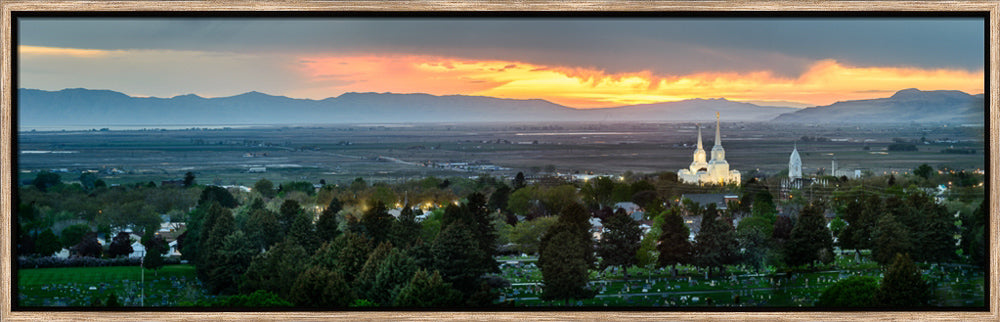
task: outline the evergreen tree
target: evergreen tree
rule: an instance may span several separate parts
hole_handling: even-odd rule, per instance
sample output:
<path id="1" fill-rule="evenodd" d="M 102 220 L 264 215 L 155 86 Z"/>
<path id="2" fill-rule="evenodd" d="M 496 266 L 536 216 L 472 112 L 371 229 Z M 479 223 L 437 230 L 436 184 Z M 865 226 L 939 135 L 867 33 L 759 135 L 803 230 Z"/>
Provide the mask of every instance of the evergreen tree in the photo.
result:
<path id="1" fill-rule="evenodd" d="M 281 205 L 279 211 L 278 222 L 280 229 L 280 233 L 285 236 L 288 234 L 294 221 L 301 215 L 303 210 L 297 201 L 290 199 L 285 199 Z"/>
<path id="2" fill-rule="evenodd" d="M 374 250 L 369 253 L 368 257 L 354 281 L 353 287 L 357 292 L 358 297 L 364 299 L 373 300 L 381 290 L 375 289 L 375 279 L 383 263 L 388 257 L 393 247 L 391 243 L 387 241 L 379 244 Z"/>
<path id="3" fill-rule="evenodd" d="M 515 177 L 512 183 L 513 188 L 514 192 L 526 186 L 526 181 L 523 172 L 518 172 Z"/>
<path id="4" fill-rule="evenodd" d="M 377 201 L 364 213 L 359 223 L 362 225 L 364 234 L 376 244 L 388 240 L 390 230 L 395 219 L 389 214 L 384 203 Z"/>
<path id="5" fill-rule="evenodd" d="M 195 175 L 191 172 L 186 172 L 183 181 L 183 185 L 185 188 L 193 186 L 195 183 Z"/>
<path id="6" fill-rule="evenodd" d="M 710 269 L 717 268 L 721 271 L 724 265 L 734 264 L 738 256 L 738 245 L 732 225 L 728 220 L 721 220 L 714 204 L 710 204 L 702 216 L 700 230 L 695 240 L 695 257 L 699 265 Z"/>
<path id="7" fill-rule="evenodd" d="M 467 202 L 464 206 L 467 210 L 472 221 L 470 223 L 473 230 L 473 236 L 477 244 L 478 256 L 476 265 L 485 273 L 499 273 L 499 267 L 494 257 L 497 251 L 497 244 L 498 234 L 494 222 L 493 213 L 487 208 L 485 196 L 479 193 L 473 193 L 467 196 Z"/>
<path id="8" fill-rule="evenodd" d="M 370 299 L 375 302 L 384 305 L 392 305 L 398 297 L 401 291 L 406 285 L 419 268 L 415 260 L 401 251 L 397 248 L 393 248 L 390 252 L 386 259 L 382 261 L 375 276 L 374 283 L 372 288 L 375 292 Z"/>
<path id="9" fill-rule="evenodd" d="M 894 258 L 883 278 L 881 285 L 876 294 L 876 300 L 880 305 L 899 308 L 900 307 L 924 307 L 928 305 L 932 295 L 931 285 L 922 279 L 922 273 L 913 262 L 908 255 L 902 254 L 895 254 Z"/>
<path id="10" fill-rule="evenodd" d="M 322 212 L 316 223 L 316 231 L 321 243 L 332 241 L 340 234 L 339 225 L 336 214 L 342 210 L 342 205 L 339 199 L 334 198 Z"/>
<path id="11" fill-rule="evenodd" d="M 421 227 L 420 223 L 416 221 L 416 217 L 412 208 L 407 203 L 403 208 L 399 217 L 398 220 L 394 221 L 390 232 L 390 241 L 398 247 L 408 248 L 420 238 L 421 232 Z"/>
<path id="12" fill-rule="evenodd" d="M 485 272 L 480 264 L 479 252 L 476 241 L 473 237 L 468 226 L 462 222 L 455 222 L 443 228 L 431 247 L 431 251 L 435 270 L 439 271 L 445 281 L 452 284 L 454 288 L 466 295 L 473 293 L 479 285 L 479 277 Z"/>
<path id="13" fill-rule="evenodd" d="M 893 215 L 887 214 L 879 218 L 874 229 L 872 256 L 875 261 L 883 265 L 889 265 L 893 260 L 896 254 L 910 254 L 912 243 L 909 237 L 909 233 L 906 227 L 896 221 Z"/>
<path id="14" fill-rule="evenodd" d="M 320 241 L 313 223 L 311 215 L 302 213 L 293 222 L 288 234 L 288 236 L 296 241 L 303 247 L 307 254 L 313 254 L 320 244 Z"/>
<path id="15" fill-rule="evenodd" d="M 211 290 L 215 293 L 230 294 L 236 293 L 245 273 L 247 272 L 255 256 L 260 254 L 260 249 L 241 231 L 238 230 L 224 237 L 219 248 L 215 259 L 216 263 L 212 265 L 212 269 L 209 274 L 211 283 L 209 283 Z"/>
<path id="16" fill-rule="evenodd" d="M 396 299 L 394 305 L 402 307 L 436 307 L 453 306 L 461 300 L 461 293 L 451 288 L 450 283 L 446 283 L 438 272 L 428 273 L 425 269 L 420 269 L 414 273 L 406 286 L 401 289 Z"/>
<path id="17" fill-rule="evenodd" d="M 909 199 L 914 209 L 919 209 L 922 213 L 921 220 L 915 228 L 917 234 L 911 234 L 915 243 L 914 248 L 921 250 L 913 257 L 917 260 L 941 263 L 953 260 L 956 256 L 956 249 L 954 237 L 957 231 L 952 214 L 942 205 L 938 204 L 929 196 L 920 191 L 911 195 Z"/>
<path id="18" fill-rule="evenodd" d="M 591 298 L 595 293 L 586 287 L 589 280 L 589 270 L 594 264 L 594 246 L 589 229 L 588 214 L 582 206 L 576 203 L 571 203 L 563 209 L 554 225 L 550 227 L 541 240 L 538 264 L 541 270 L 544 282 L 544 291 L 541 297 L 545 300 L 564 299 L 568 303 L 569 299 Z"/>
<path id="19" fill-rule="evenodd" d="M 800 212 L 799 219 L 792 230 L 788 241 L 785 246 L 786 260 L 790 266 L 799 266 L 805 264 L 812 266 L 814 261 L 830 262 L 833 258 L 832 251 L 832 234 L 826 226 L 821 205 L 811 204 L 804 207 Z"/>
<path id="20" fill-rule="evenodd" d="M 665 216 L 663 225 L 661 227 L 661 233 L 658 240 L 657 250 L 660 252 L 657 263 L 658 267 L 675 266 L 681 264 L 686 264 L 691 262 L 692 246 L 689 240 L 689 236 L 690 232 L 683 219 L 676 207 L 670 210 Z"/>
<path id="21" fill-rule="evenodd" d="M 332 271 L 321 266 L 312 265 L 299 275 L 291 287 L 290 296 L 291 301 L 300 306 L 327 307 L 346 307 L 353 302 L 356 296 L 348 283 L 340 272 Z"/>
<path id="22" fill-rule="evenodd" d="M 284 234 L 282 233 L 277 214 L 267 209 L 254 209 L 250 211 L 250 216 L 246 223 L 245 232 L 247 236 L 256 247 L 261 250 L 267 249 L 273 245 L 284 239 Z"/>
<path id="23" fill-rule="evenodd" d="M 220 269 L 225 263 L 219 259 L 222 255 L 225 238 L 233 233 L 235 229 L 234 219 L 231 212 L 227 209 L 223 208 L 216 208 L 219 213 L 215 217 L 215 221 L 211 228 L 207 233 L 205 241 L 201 246 L 201 258 L 198 262 L 197 267 L 199 272 L 204 278 L 202 279 L 208 287 L 211 293 L 216 293 L 235 290 L 233 279 L 229 274 L 230 270 Z"/>
<path id="24" fill-rule="evenodd" d="M 608 220 L 605 227 L 606 231 L 602 234 L 597 249 L 597 254 L 601 259 L 600 270 L 610 266 L 621 267 L 625 273 L 629 267 L 637 264 L 636 254 L 640 246 L 640 241 L 642 237 L 642 231 L 638 223 L 629 216 L 623 209 L 619 208 Z"/>
<path id="25" fill-rule="evenodd" d="M 169 246 L 161 236 L 156 236 L 150 229 L 143 235 L 142 243 L 145 249 L 145 252 L 143 260 L 143 268 L 154 270 L 154 275 L 164 265 L 163 256 L 169 250 Z"/>
<path id="26" fill-rule="evenodd" d="M 255 256 L 247 270 L 240 288 L 240 292 L 245 294 L 260 290 L 271 292 L 283 298 L 290 298 L 291 288 L 300 273 L 305 269 L 308 256 L 299 244 L 286 240 L 276 244 L 266 252 Z"/>

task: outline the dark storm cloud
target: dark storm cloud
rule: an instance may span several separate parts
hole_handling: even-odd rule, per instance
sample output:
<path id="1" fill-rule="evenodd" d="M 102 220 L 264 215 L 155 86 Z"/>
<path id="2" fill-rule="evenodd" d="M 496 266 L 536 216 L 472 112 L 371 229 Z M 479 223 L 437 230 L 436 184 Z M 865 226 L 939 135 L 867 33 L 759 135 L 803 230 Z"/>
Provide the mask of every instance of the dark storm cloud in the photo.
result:
<path id="1" fill-rule="evenodd" d="M 589 67 L 615 72 L 651 71 L 655 73 L 678 74 L 706 71 L 741 72 L 769 69 L 781 75 L 795 76 L 818 59 L 835 59 L 843 63 L 858 66 L 907 66 L 925 68 L 959 68 L 973 71 L 983 68 L 984 39 L 983 20 L 968 18 L 845 18 L 841 19 L 735 18 L 520 18 L 369 18 L 311 19 L 238 18 L 213 19 L 195 18 L 150 19 L 84 18 L 22 18 L 20 25 L 20 45 L 104 49 L 163 49 L 238 52 L 287 52 L 308 54 L 401 53 L 531 62 L 536 64 Z"/>

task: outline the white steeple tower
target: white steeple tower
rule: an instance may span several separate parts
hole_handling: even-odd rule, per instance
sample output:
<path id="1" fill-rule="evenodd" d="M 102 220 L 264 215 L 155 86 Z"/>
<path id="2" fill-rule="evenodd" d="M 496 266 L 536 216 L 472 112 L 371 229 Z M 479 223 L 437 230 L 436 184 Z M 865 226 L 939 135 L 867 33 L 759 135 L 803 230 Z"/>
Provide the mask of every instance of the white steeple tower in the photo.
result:
<path id="1" fill-rule="evenodd" d="M 698 124 L 698 134 L 697 147 L 693 155 L 693 160 L 689 167 L 689 171 L 692 173 L 696 173 L 700 170 L 707 169 L 706 154 L 705 149 L 704 151 L 702 141 L 701 128 Z"/>
<path id="2" fill-rule="evenodd" d="M 802 177 L 802 172 L 801 159 L 797 150 L 797 144 L 793 146 L 793 151 L 790 156 L 789 162 L 789 166 L 788 175 L 790 179 L 797 179 Z"/>
<path id="3" fill-rule="evenodd" d="M 720 114 L 721 113 L 717 112 L 717 123 L 715 137 L 715 143 L 711 153 L 711 162 L 714 163 L 718 162 L 726 163 L 725 158 L 725 153 L 724 149 L 721 144 L 720 125 Z M 728 172 L 728 167 L 725 171 Z"/>

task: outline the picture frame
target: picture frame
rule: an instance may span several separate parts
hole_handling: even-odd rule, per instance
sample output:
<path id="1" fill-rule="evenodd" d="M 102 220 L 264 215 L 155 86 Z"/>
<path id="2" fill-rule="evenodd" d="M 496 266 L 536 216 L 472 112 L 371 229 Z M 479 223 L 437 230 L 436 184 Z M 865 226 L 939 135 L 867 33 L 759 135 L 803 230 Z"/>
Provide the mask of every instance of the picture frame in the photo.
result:
<path id="1" fill-rule="evenodd" d="M 726 2 L 648 1 L 538 1 L 464 2 L 431 0 L 412 2 L 377 1 L 280 1 L 276 2 L 202 1 L 155 2 L 149 1 L 67 1 L 39 2 L 17 0 L 0 3 L 0 32 L 2 36 L 2 59 L 0 85 L 2 93 L 2 112 L 0 136 L 0 203 L 0 279 L 0 321 L 66 320 L 100 319 L 115 320 L 186 320 L 199 319 L 246 320 L 478 320 L 689 320 L 749 319 L 754 320 L 858 320 L 883 319 L 908 320 L 1000 320 L 1000 291 L 997 282 L 1000 278 L 1000 228 L 1000 191 L 988 188 L 989 229 L 988 312 L 924 311 L 794 311 L 790 312 L 697 310 L 685 311 L 515 311 L 338 311 L 273 311 L 265 312 L 233 311 L 229 312 L 152 310 L 148 311 L 70 311 L 56 310 L 41 312 L 12 310 L 11 286 L 14 263 L 11 256 L 13 247 L 11 207 L 15 165 L 11 161 L 14 128 L 11 96 L 14 91 L 12 53 L 16 44 L 12 43 L 12 21 L 17 13 L 38 12 L 100 12 L 122 14 L 133 12 L 160 12 L 182 14 L 186 12 L 218 13 L 263 11 L 282 12 L 454 12 L 474 15 L 481 12 L 528 12 L 535 14 L 570 12 L 604 13 L 629 12 L 685 12 L 704 13 L 721 12 L 727 15 L 801 13 L 845 13 L 862 15 L 866 13 L 908 13 L 926 15 L 944 11 L 988 12 L 989 36 L 987 75 L 987 112 L 991 117 L 988 124 L 987 157 L 989 187 L 997 187 L 1000 183 L 996 162 L 1000 159 L 1000 107 L 1000 45 L 1000 1 L 850 1 L 838 2 L 816 1 L 750 1 Z"/>

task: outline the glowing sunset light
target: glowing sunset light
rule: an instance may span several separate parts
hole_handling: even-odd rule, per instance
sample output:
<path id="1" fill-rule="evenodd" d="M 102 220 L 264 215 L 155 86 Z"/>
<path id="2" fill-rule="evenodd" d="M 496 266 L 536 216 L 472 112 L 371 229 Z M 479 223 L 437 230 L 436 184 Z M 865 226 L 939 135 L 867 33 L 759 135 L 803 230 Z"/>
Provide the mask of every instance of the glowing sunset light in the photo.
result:
<path id="1" fill-rule="evenodd" d="M 833 60 L 818 60 L 797 77 L 782 77 L 766 70 L 743 73 L 706 72 L 683 75 L 656 75 L 647 71 L 628 73 L 607 73 L 602 70 L 579 67 L 548 66 L 515 61 L 491 60 L 477 60 L 421 55 L 364 55 L 302 58 L 299 66 L 306 77 L 328 96 L 346 92 L 380 92 L 478 95 L 520 99 L 545 99 L 555 103 L 578 108 L 607 107 L 701 98 L 726 98 L 732 100 L 791 101 L 826 106 L 837 101 L 883 97 L 901 89 L 916 88 L 923 90 L 958 90 L 973 94 L 982 92 L 983 70 L 973 72 L 955 69 L 925 69 L 905 67 L 858 67 L 845 65 Z M 309 96 L 324 96 L 317 93 Z"/>

